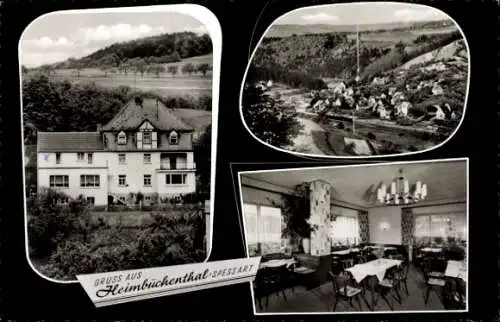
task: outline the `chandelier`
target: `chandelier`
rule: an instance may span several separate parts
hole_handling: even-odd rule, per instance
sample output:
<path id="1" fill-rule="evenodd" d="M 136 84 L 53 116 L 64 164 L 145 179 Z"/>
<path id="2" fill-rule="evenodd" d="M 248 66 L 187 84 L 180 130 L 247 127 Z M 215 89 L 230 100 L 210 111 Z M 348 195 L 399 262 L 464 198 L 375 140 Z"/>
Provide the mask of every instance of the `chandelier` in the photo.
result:
<path id="1" fill-rule="evenodd" d="M 377 198 L 379 202 L 384 204 L 391 205 L 401 205 L 410 204 L 426 199 L 427 195 L 427 185 L 421 181 L 417 181 L 412 185 L 410 187 L 409 181 L 405 177 L 401 168 L 399 174 L 389 186 L 382 184 L 378 189 L 377 194 Z"/>

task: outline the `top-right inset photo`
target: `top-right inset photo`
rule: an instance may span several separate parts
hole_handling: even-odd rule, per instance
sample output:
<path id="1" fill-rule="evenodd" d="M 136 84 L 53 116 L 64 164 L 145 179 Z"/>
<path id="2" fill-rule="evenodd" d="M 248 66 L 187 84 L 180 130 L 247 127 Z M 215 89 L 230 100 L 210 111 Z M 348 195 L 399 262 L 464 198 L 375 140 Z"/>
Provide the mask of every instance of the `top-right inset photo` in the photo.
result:
<path id="1" fill-rule="evenodd" d="M 272 23 L 263 35 L 252 54 L 242 85 L 240 101 L 241 115 L 246 129 L 261 143 L 282 151 L 300 155 L 338 158 L 383 157 L 418 153 L 437 148 L 447 142 L 455 133 L 464 119 L 470 78 L 470 54 L 467 41 L 459 25 L 445 12 L 429 6 L 389 2 L 359 2 L 305 7 L 284 14 Z"/>

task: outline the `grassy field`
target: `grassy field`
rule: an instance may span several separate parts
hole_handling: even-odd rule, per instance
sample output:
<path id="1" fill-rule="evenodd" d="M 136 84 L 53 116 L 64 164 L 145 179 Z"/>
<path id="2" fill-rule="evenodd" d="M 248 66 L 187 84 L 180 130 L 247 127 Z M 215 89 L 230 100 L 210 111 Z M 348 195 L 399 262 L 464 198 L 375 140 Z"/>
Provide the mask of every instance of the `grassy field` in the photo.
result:
<path id="1" fill-rule="evenodd" d="M 165 69 L 170 65 L 177 65 L 179 69 L 178 73 L 175 77 L 167 72 L 161 74 L 158 76 L 145 73 L 144 75 L 129 73 L 125 74 L 121 73 L 107 73 L 97 68 L 87 68 L 80 70 L 78 77 L 75 69 L 58 69 L 51 77 L 62 80 L 65 79 L 74 83 L 94 83 L 97 85 L 105 87 L 112 87 L 127 86 L 139 90 L 153 92 L 159 95 L 166 96 L 180 96 L 189 95 L 197 97 L 197 96 L 212 95 L 212 75 L 209 71 L 204 77 L 200 74 L 186 75 L 182 74 L 181 70 L 183 66 L 189 63 L 196 65 L 204 63 L 212 65 L 213 57 L 211 54 L 202 56 L 188 58 L 180 62 L 169 64 L 165 64 Z M 28 73 L 27 78 L 31 75 Z"/>

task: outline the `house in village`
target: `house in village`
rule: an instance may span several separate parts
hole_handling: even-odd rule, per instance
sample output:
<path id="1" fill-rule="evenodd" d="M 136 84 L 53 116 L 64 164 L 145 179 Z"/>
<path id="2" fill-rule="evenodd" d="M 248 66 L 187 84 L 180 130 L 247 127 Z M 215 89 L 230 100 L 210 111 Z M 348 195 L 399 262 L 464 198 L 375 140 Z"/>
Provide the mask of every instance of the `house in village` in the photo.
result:
<path id="1" fill-rule="evenodd" d="M 396 110 L 396 115 L 401 117 L 405 117 L 408 116 L 408 112 L 411 107 L 411 103 L 407 101 L 404 101 L 395 106 Z"/>
<path id="2" fill-rule="evenodd" d="M 434 119 L 441 120 L 442 120 L 446 119 L 446 115 L 442 108 L 438 105 L 432 105 L 427 108 L 427 115 L 428 115 Z"/>
<path id="3" fill-rule="evenodd" d="M 96 132 L 39 132 L 37 146 L 37 180 L 38 190 L 45 188 L 55 189 L 73 198 L 83 195 L 89 202 L 96 205 L 123 204 L 135 202 L 130 197 L 131 193 L 143 193 L 145 203 L 151 202 L 156 195 L 160 202 L 172 197 L 196 192 L 196 168 L 193 158 L 193 139 L 194 129 L 187 125 L 173 114 L 164 104 L 155 99 L 144 99 L 137 97 L 126 104 L 108 124 L 98 128 Z"/>

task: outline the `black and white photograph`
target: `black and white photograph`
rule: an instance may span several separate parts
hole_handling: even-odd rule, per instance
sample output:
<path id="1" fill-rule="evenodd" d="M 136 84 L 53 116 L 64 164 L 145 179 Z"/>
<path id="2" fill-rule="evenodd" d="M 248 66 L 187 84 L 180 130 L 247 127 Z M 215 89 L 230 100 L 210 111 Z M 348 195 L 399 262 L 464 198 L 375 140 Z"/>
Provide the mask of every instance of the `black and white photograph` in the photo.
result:
<path id="1" fill-rule="evenodd" d="M 468 179 L 469 159 L 463 158 L 341 166 L 249 171 L 239 172 L 239 182 L 244 231 L 248 257 L 261 256 L 261 262 L 252 289 L 255 314 L 381 313 L 466 312 L 468 308 L 468 288 L 469 218 Z"/>
<path id="2" fill-rule="evenodd" d="M 35 19 L 24 31 L 19 42 L 23 136 L 27 257 L 33 270 L 53 282 L 76 282 L 76 275 L 204 262 L 209 256 L 211 240 L 213 183 L 215 179 L 217 100 L 220 68 L 221 36 L 220 26 L 215 16 L 205 8 L 193 4 L 122 8 L 60 11 L 47 14 Z"/>
<path id="3" fill-rule="evenodd" d="M 470 61 L 468 43 L 459 25 L 443 11 L 426 5 L 390 2 L 359 2 L 315 6 L 300 8 L 282 15 L 269 26 L 255 48 L 245 74 L 241 90 L 240 111 L 245 126 L 255 139 L 270 147 L 297 155 L 342 158 L 407 155 L 430 150 L 445 144 L 458 130 L 464 117 L 470 78 Z"/>

